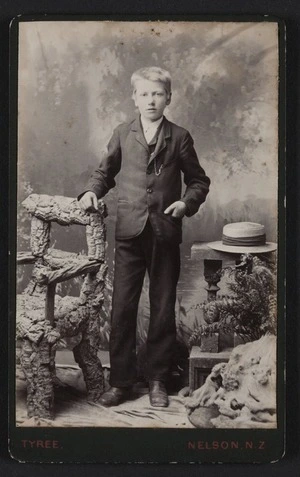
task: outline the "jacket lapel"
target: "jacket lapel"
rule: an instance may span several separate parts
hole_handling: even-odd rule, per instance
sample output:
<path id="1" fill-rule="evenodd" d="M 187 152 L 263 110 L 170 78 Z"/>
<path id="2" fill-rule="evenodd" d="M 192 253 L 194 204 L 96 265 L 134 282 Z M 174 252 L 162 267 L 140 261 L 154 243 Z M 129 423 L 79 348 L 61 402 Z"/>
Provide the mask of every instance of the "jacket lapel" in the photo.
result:
<path id="1" fill-rule="evenodd" d="M 147 143 L 145 139 L 141 124 L 141 122 L 139 116 L 137 116 L 135 120 L 133 122 L 131 128 L 132 131 L 135 132 L 135 138 L 148 152 L 149 150 L 149 148 Z"/>
<path id="2" fill-rule="evenodd" d="M 157 140 L 154 152 L 151 155 L 149 162 L 149 165 L 166 146 L 167 144 L 165 140 L 171 136 L 171 129 L 169 121 L 164 117 L 162 124 Z"/>
<path id="3" fill-rule="evenodd" d="M 169 121 L 164 117 L 157 140 L 154 152 L 152 153 L 149 161 L 149 165 L 155 158 L 167 145 L 166 140 L 168 138 L 171 136 L 171 126 Z M 133 122 L 131 126 L 131 130 L 135 133 L 135 139 L 149 152 L 149 147 L 145 139 L 141 123 L 139 115 Z"/>

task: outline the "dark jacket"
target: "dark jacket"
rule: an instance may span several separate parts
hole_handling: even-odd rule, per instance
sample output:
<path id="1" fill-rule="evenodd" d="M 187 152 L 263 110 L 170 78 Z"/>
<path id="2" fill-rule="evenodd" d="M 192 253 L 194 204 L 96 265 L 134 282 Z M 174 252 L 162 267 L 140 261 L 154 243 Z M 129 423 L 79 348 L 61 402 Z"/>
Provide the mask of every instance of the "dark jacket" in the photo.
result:
<path id="1" fill-rule="evenodd" d="M 159 239 L 181 243 L 181 220 L 164 214 L 164 210 L 175 201 L 182 200 L 187 206 L 186 216 L 191 216 L 197 212 L 200 206 L 204 202 L 209 189 L 210 181 L 199 163 L 193 144 L 193 140 L 188 131 L 178 126 L 164 118 L 158 136 L 154 152 L 150 157 L 150 149 L 146 142 L 139 117 L 133 121 L 120 125 L 116 128 L 108 145 L 107 152 L 90 178 L 87 189 L 95 192 L 98 198 L 102 198 L 116 184 L 114 178 L 118 173 L 118 201 L 116 231 L 116 239 L 123 239 L 133 238 L 141 233 L 149 216 L 152 227 Z M 181 191 L 182 187 L 181 172 L 182 172 L 186 188 L 183 198 Z M 161 174 L 157 174 L 161 166 Z"/>

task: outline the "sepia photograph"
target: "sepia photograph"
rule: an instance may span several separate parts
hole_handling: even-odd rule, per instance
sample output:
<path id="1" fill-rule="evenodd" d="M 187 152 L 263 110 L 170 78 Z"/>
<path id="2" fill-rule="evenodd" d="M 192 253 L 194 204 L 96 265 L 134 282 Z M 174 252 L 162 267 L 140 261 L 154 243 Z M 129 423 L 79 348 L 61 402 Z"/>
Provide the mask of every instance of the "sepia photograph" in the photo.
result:
<path id="1" fill-rule="evenodd" d="M 278 22 L 266 21 L 108 21 L 98 20 L 21 21 L 18 28 L 17 212 L 15 378 L 15 427 L 102 428 L 227 429 L 278 429 L 278 323 L 285 319 L 278 312 L 278 289 L 279 57 Z"/>

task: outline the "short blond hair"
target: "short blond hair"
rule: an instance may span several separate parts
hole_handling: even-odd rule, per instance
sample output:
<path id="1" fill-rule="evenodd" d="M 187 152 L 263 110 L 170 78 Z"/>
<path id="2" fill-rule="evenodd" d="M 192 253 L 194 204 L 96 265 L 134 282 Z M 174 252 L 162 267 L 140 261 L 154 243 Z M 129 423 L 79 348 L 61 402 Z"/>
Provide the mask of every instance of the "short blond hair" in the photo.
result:
<path id="1" fill-rule="evenodd" d="M 166 91 L 170 96 L 171 92 L 171 76 L 168 71 L 156 66 L 149 67 L 144 67 L 139 69 L 132 74 L 131 79 L 131 83 L 133 90 L 134 95 L 136 91 L 136 84 L 138 80 L 144 79 L 152 81 L 157 81 L 162 83 Z"/>

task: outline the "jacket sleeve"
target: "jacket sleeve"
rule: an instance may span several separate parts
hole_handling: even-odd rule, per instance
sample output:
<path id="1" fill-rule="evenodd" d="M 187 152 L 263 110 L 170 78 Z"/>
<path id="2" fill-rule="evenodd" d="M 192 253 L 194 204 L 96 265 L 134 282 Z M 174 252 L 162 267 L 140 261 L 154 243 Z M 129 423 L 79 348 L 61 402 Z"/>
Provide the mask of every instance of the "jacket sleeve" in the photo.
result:
<path id="1" fill-rule="evenodd" d="M 98 199 L 102 198 L 109 190 L 115 186 L 115 182 L 114 178 L 120 170 L 121 166 L 121 148 L 120 143 L 119 128 L 116 128 L 108 144 L 107 148 L 107 152 L 101 160 L 98 167 L 92 174 L 87 184 L 85 191 L 93 191 L 96 195 Z M 79 199 L 83 194 L 82 192 L 77 199 Z"/>
<path id="2" fill-rule="evenodd" d="M 199 163 L 198 157 L 193 145 L 194 143 L 192 137 L 187 130 L 181 142 L 180 151 L 180 166 L 184 176 L 184 181 L 186 185 L 186 189 L 184 195 L 181 200 L 186 204 L 187 210 L 185 215 L 189 217 L 193 215 L 198 211 L 200 206 L 205 200 L 209 190 L 210 180 L 206 175 L 204 170 Z"/>

